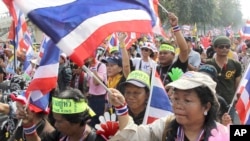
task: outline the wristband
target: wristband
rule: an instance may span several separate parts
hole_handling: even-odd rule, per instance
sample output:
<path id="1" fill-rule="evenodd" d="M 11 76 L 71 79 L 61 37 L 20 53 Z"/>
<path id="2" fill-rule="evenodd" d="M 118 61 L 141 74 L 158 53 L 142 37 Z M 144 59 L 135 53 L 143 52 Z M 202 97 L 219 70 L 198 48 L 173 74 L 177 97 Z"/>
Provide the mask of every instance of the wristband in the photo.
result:
<path id="1" fill-rule="evenodd" d="M 30 135 L 36 133 L 36 126 L 37 125 L 33 124 L 30 126 L 25 126 L 27 127 L 23 126 L 23 130 L 25 135 Z"/>
<path id="2" fill-rule="evenodd" d="M 172 28 L 174 32 L 176 32 L 180 31 L 180 29 L 179 25 L 175 25 L 177 26 L 173 26 Z"/>
<path id="3" fill-rule="evenodd" d="M 119 43 L 119 47 L 122 49 L 123 48 L 125 48 L 125 44 L 126 43 L 123 42 Z"/>
<path id="4" fill-rule="evenodd" d="M 122 116 L 128 114 L 128 108 L 126 102 L 124 105 L 117 107 L 115 107 L 116 113 L 118 116 Z"/>

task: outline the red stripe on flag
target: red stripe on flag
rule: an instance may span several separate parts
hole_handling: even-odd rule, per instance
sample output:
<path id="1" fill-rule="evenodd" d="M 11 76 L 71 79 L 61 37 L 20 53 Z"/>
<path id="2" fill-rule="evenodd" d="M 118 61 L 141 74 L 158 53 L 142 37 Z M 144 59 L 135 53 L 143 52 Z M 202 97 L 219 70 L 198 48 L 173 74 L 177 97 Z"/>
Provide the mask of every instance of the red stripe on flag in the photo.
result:
<path id="1" fill-rule="evenodd" d="M 157 118 L 148 116 L 147 124 L 149 124 L 153 122 L 159 118 Z"/>
<path id="2" fill-rule="evenodd" d="M 151 21 L 147 20 L 134 20 L 132 21 L 123 21 L 115 22 L 108 24 L 105 25 L 96 30 L 93 34 L 89 36 L 89 38 L 74 50 L 70 57 L 74 62 L 80 66 L 81 66 L 84 64 L 84 60 L 88 58 L 96 49 L 102 42 L 103 40 L 115 31 L 125 32 L 130 32 L 147 33 L 152 31 Z M 121 27 L 123 27 L 123 30 L 121 31 Z"/>
<path id="3" fill-rule="evenodd" d="M 51 77 L 49 78 L 36 78 L 32 80 L 27 90 L 28 91 L 39 90 L 44 94 L 45 94 L 49 93 L 52 89 L 56 87 L 57 83 L 56 83 L 58 78 L 56 77 Z"/>

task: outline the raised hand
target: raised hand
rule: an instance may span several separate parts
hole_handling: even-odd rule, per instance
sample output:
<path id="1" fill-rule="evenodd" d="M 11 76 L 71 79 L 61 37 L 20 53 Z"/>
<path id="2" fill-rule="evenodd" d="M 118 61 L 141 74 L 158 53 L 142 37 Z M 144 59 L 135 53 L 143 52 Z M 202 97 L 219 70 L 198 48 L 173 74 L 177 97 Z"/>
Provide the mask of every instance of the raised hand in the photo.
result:
<path id="1" fill-rule="evenodd" d="M 168 14 L 169 22 L 171 25 L 173 27 L 178 25 L 178 17 L 173 13 L 169 12 Z"/>
<path id="2" fill-rule="evenodd" d="M 108 95 L 110 104 L 111 104 L 116 107 L 118 107 L 124 105 L 125 101 L 125 99 L 123 95 L 117 90 L 112 88 L 109 88 L 112 93 Z"/>

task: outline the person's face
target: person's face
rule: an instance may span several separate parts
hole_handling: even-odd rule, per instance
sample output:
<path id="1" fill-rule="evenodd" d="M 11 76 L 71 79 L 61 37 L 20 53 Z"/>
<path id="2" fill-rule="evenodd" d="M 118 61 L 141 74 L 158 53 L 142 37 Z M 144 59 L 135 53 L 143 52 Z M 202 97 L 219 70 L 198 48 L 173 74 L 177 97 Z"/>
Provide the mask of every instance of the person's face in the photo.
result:
<path id="1" fill-rule="evenodd" d="M 112 77 L 116 75 L 122 71 L 122 68 L 120 67 L 116 64 L 110 63 L 108 63 L 106 64 L 107 68 L 107 75 L 108 77 Z"/>
<path id="2" fill-rule="evenodd" d="M 215 50 L 218 56 L 227 56 L 229 52 L 230 48 L 230 45 L 228 44 L 221 44 L 216 46 L 215 45 Z"/>
<path id="3" fill-rule="evenodd" d="M 158 56 L 159 60 L 158 60 L 161 65 L 168 64 L 172 62 L 174 58 L 174 54 L 170 51 L 160 51 Z"/>
<path id="4" fill-rule="evenodd" d="M 187 126 L 199 124 L 203 124 L 205 117 L 204 112 L 207 111 L 208 113 L 208 108 L 205 108 L 205 106 L 202 106 L 201 102 L 197 94 L 194 90 L 175 90 L 173 93 L 172 97 L 171 97 L 173 105 L 173 109 L 176 119 L 176 120 L 180 125 Z"/>
<path id="5" fill-rule="evenodd" d="M 79 124 L 78 124 L 71 123 L 65 119 L 59 114 L 53 113 L 53 116 L 55 120 L 55 124 L 54 125 L 56 129 L 64 135 L 70 136 L 75 133 L 77 132 L 77 129 L 78 131 L 80 127 Z"/>
<path id="6" fill-rule="evenodd" d="M 151 52 L 151 50 L 147 48 L 141 48 L 141 52 L 143 57 L 147 57 L 150 56 Z"/>
<path id="7" fill-rule="evenodd" d="M 129 108 L 130 108 L 131 111 L 135 111 L 140 112 L 144 110 L 146 106 L 146 102 L 148 99 L 148 95 L 145 90 L 145 88 L 136 87 L 136 86 L 131 84 L 127 84 L 125 88 L 125 92 L 124 95 Z"/>

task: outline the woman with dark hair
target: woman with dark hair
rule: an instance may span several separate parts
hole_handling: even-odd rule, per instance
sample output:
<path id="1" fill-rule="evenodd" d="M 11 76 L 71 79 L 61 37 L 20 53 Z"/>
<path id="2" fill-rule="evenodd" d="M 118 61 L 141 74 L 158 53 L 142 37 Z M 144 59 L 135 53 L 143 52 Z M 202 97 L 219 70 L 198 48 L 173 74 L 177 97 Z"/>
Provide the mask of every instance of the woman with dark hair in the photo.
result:
<path id="1" fill-rule="evenodd" d="M 183 74 L 182 77 L 175 81 L 168 84 L 167 87 L 173 88 L 172 103 L 174 115 L 170 115 L 156 120 L 151 124 L 147 125 L 135 125 L 133 121 L 126 112 L 126 106 L 125 99 L 121 93 L 115 89 L 111 89 L 112 93 L 109 98 L 111 103 L 116 107 L 119 123 L 119 127 L 120 131 L 116 135 L 111 138 L 111 141 L 116 140 L 122 141 L 128 139 L 136 141 L 142 140 L 147 141 L 157 140 L 168 141 L 216 141 L 223 139 L 223 141 L 229 141 L 229 132 L 227 128 L 223 125 L 217 122 L 216 123 L 216 119 L 219 106 L 215 90 L 216 84 L 208 75 L 198 72 L 189 71 Z"/>
<path id="2" fill-rule="evenodd" d="M 131 117 L 132 117 L 134 122 L 138 125 L 142 124 L 146 109 L 147 103 L 149 97 L 150 87 L 150 78 L 148 74 L 144 72 L 139 70 L 134 70 L 136 71 L 133 71 L 128 75 L 127 80 L 120 85 L 120 86 L 124 88 L 124 95 L 126 102 L 127 104 L 128 102 L 128 112 Z"/>
<path id="3" fill-rule="evenodd" d="M 77 89 L 68 89 L 52 97 L 52 108 L 53 116 L 55 120 L 55 125 L 56 130 L 48 134 L 42 139 L 38 136 L 36 132 L 36 128 L 34 128 L 32 119 L 26 118 L 30 115 L 28 110 L 27 113 L 22 113 L 23 124 L 24 128 L 23 129 L 26 136 L 27 141 L 104 141 L 105 139 L 98 135 L 96 135 L 95 131 L 87 124 L 95 114 L 92 110 L 88 105 L 85 98 L 81 92 Z"/>

